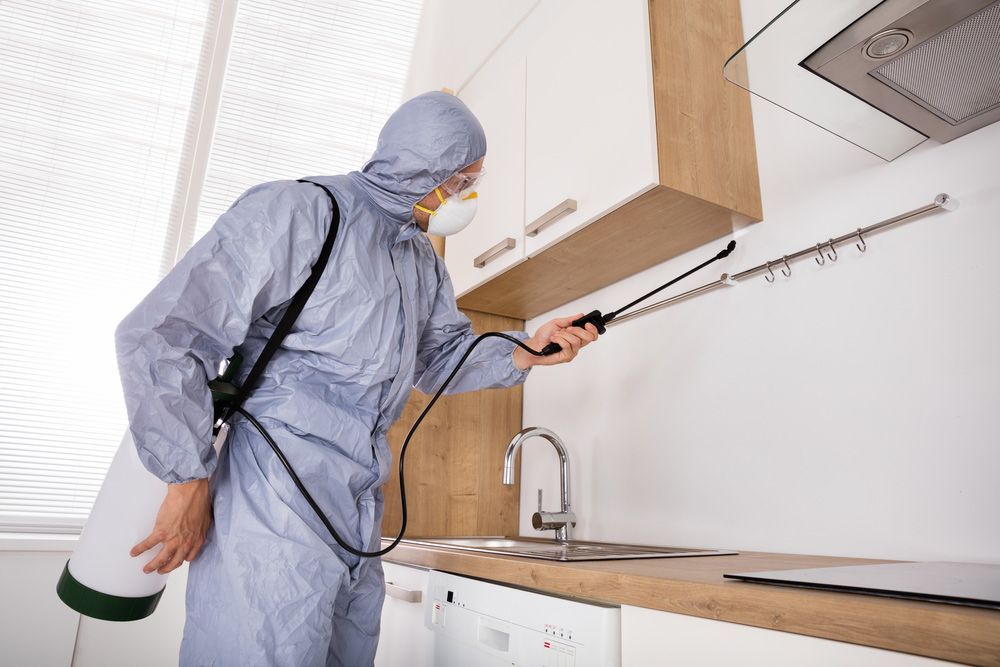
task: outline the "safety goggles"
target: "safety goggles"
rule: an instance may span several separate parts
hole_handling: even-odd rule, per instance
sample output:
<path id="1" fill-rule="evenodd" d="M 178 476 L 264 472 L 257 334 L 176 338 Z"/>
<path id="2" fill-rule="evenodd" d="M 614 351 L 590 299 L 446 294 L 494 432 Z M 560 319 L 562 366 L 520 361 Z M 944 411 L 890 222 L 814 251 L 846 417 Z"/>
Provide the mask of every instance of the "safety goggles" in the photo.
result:
<path id="1" fill-rule="evenodd" d="M 440 188 L 450 196 L 462 194 L 465 195 L 475 191 L 480 185 L 485 174 L 485 170 L 481 170 L 477 172 L 460 172 L 455 174 L 444 182 Z"/>

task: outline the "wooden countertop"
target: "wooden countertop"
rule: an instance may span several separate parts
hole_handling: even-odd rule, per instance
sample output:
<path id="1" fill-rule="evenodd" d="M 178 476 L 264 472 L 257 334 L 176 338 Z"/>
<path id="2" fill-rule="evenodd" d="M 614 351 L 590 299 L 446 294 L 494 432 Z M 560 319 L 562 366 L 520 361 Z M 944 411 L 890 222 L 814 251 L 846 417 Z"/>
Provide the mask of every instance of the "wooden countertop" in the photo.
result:
<path id="1" fill-rule="evenodd" d="M 738 555 L 567 563 L 433 548 L 402 543 L 385 560 L 445 571 L 593 601 L 648 608 L 853 643 L 975 665 L 1000 665 L 1000 611 L 963 606 L 768 585 L 724 579 L 722 573 L 887 563 L 891 561 L 741 551 Z"/>

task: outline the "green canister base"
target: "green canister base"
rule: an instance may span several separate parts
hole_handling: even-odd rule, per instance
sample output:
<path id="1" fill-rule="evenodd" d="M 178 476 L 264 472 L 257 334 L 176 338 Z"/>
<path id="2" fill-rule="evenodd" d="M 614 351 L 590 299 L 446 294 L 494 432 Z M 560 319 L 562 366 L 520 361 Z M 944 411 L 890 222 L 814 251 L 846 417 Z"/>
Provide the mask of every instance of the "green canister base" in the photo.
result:
<path id="1" fill-rule="evenodd" d="M 73 577 L 69 570 L 67 561 L 56 587 L 57 594 L 64 603 L 79 613 L 96 619 L 112 621 L 132 621 L 142 619 L 153 613 L 165 588 L 152 595 L 137 598 L 112 595 L 89 588 Z"/>

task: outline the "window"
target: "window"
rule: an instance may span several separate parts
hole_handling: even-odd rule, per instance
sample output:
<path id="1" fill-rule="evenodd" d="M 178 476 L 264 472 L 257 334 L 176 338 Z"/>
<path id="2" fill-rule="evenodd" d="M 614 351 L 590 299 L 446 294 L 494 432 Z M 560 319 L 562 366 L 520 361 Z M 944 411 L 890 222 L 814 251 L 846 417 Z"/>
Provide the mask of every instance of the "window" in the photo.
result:
<path id="1" fill-rule="evenodd" d="M 113 342 L 113 328 L 171 266 L 178 248 L 187 248 L 244 189 L 263 180 L 341 173 L 359 168 L 372 151 L 381 124 L 399 104 L 420 11 L 420 1 L 283 3 L 272 0 L 243 0 L 238 6 L 207 172 L 194 138 L 204 125 L 207 61 L 229 27 L 221 26 L 219 0 L 176 0 L 168 4 L 121 0 L 91 0 L 85 3 L 38 0 L 34 2 L 0 2 L 0 530 L 77 531 L 86 517 L 126 425 Z M 206 174 L 195 217 L 186 203 L 201 172 Z"/>
<path id="2" fill-rule="evenodd" d="M 113 329 L 172 263 L 177 232 L 172 205 L 185 156 L 187 126 L 198 83 L 200 55 L 212 7 L 208 0 L 181 0 L 165 5 L 111 0 L 80 2 L 0 2 L 0 528 L 70 530 L 82 525 L 126 424 L 114 353 Z"/>
<path id="3" fill-rule="evenodd" d="M 324 174 L 341 174 L 360 168 L 373 152 L 379 131 L 388 117 L 400 104 L 421 8 L 421 0 L 345 1 L 314 0 L 294 3 L 276 3 L 271 0 L 240 0 L 213 144 L 198 215 L 195 237 L 201 236 L 244 190 L 260 182 Z"/>

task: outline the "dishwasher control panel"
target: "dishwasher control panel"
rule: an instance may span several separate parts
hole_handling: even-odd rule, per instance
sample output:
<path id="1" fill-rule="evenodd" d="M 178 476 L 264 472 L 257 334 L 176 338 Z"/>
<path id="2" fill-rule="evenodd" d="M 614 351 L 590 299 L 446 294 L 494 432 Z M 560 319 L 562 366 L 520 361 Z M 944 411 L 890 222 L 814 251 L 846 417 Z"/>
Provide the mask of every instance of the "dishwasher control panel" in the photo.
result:
<path id="1" fill-rule="evenodd" d="M 618 607 L 592 604 L 442 572 L 431 571 L 425 605 L 425 625 L 435 633 L 434 646 L 435 664 L 445 667 L 475 665 L 512 667 L 603 667 L 620 665 L 620 611 Z"/>

